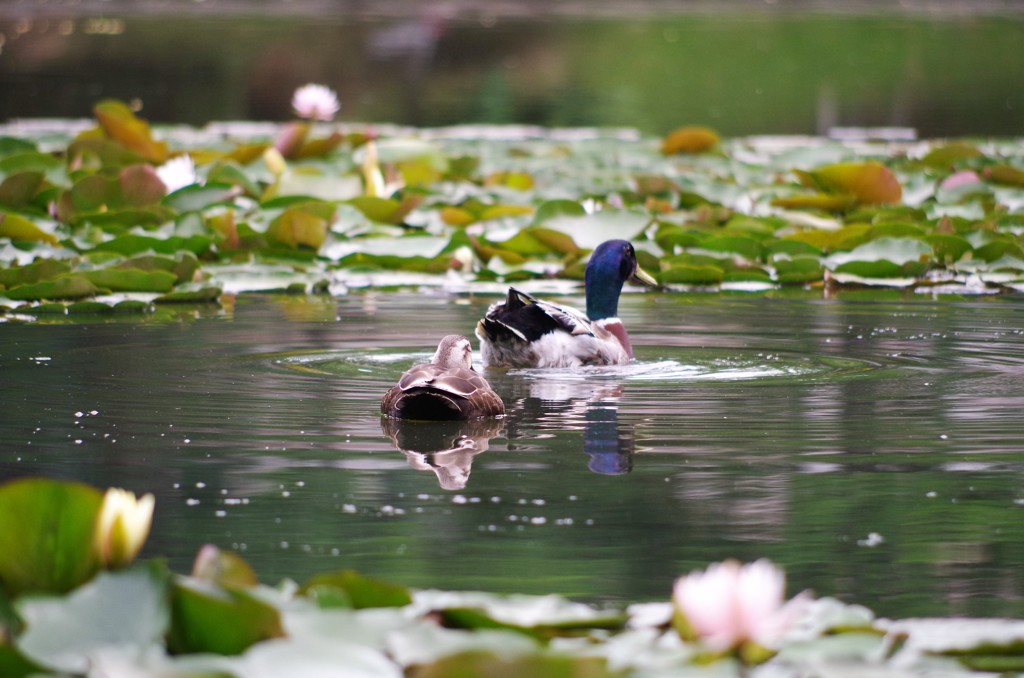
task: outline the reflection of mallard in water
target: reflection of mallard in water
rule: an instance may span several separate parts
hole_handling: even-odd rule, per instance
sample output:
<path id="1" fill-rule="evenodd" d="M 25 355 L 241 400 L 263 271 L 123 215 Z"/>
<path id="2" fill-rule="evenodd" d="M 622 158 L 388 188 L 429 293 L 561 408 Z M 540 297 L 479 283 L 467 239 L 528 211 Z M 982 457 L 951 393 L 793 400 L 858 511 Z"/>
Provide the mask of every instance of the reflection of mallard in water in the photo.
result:
<path id="1" fill-rule="evenodd" d="M 504 413 L 504 405 L 501 399 L 491 388 L 486 379 L 472 368 L 472 349 L 468 338 L 450 334 L 442 339 L 430 363 L 414 366 L 403 374 L 398 384 L 387 392 L 381 401 L 381 412 L 389 417 L 426 420 L 462 420 L 496 416 Z"/>
<path id="2" fill-rule="evenodd" d="M 429 470 L 435 473 L 442 489 L 459 490 L 466 486 L 474 457 L 488 449 L 490 439 L 502 432 L 503 420 L 491 418 L 468 421 L 416 421 L 382 418 L 382 430 L 405 455 L 410 466 L 418 470 Z"/>
<path id="3" fill-rule="evenodd" d="M 624 389 L 620 383 L 597 380 L 546 378 L 538 373 L 536 379 L 527 380 L 516 374 L 516 379 L 505 377 L 495 381 L 499 389 L 508 384 L 512 387 L 509 392 L 503 390 L 509 403 L 505 421 L 509 450 L 517 449 L 517 441 L 530 441 L 541 430 L 553 428 L 561 431 L 582 429 L 582 449 L 588 457 L 587 466 L 592 472 L 604 475 L 620 475 L 632 472 L 635 447 L 633 425 L 619 421 L 619 405 Z"/>
<path id="4" fill-rule="evenodd" d="M 485 365 L 498 368 L 563 367 L 624 364 L 633 360 L 633 353 L 628 335 L 618 315 L 617 307 L 623 284 L 629 281 L 655 286 L 656 281 L 639 267 L 633 246 L 625 240 L 609 240 L 598 246 L 591 255 L 585 274 L 586 315 L 574 308 L 544 301 L 510 287 L 505 302 L 492 305 L 477 325 L 476 333 L 481 342 L 481 354 Z"/>

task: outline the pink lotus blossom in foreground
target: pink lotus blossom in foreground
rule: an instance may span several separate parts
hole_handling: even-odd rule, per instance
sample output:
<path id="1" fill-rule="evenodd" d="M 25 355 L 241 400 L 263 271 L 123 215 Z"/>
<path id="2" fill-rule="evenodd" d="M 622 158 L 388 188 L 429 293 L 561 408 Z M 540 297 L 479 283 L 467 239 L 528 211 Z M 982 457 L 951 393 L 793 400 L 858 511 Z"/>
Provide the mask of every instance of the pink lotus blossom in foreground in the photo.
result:
<path id="1" fill-rule="evenodd" d="M 297 115 L 303 118 L 311 120 L 330 121 L 339 110 L 340 106 L 336 93 L 326 86 L 317 84 L 307 84 L 295 90 L 292 100 L 292 106 Z"/>
<path id="2" fill-rule="evenodd" d="M 673 598 L 674 605 L 685 620 L 687 630 L 713 650 L 722 652 L 738 648 L 749 641 L 767 648 L 777 641 L 794 620 L 798 608 L 806 599 L 800 595 L 784 604 L 785 574 L 769 561 L 762 559 L 744 566 L 734 560 L 713 564 L 703 571 L 695 571 L 677 580 L 674 587 Z"/>

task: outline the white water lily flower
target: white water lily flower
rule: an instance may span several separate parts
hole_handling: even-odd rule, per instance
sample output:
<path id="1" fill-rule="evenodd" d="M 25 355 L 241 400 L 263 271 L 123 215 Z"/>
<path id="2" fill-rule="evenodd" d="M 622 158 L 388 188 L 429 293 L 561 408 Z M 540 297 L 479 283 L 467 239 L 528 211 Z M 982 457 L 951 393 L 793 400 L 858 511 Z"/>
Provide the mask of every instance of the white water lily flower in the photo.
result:
<path id="1" fill-rule="evenodd" d="M 190 155 L 186 153 L 173 158 L 162 165 L 155 168 L 157 176 L 167 189 L 168 194 L 182 188 L 199 182 L 196 172 L 195 165 Z"/>
<path id="2" fill-rule="evenodd" d="M 725 651 L 735 649 L 750 641 L 764 647 L 771 647 L 793 622 L 798 608 L 807 600 L 801 595 L 784 604 L 785 574 L 769 561 L 762 559 L 744 566 L 734 560 L 713 564 L 703 571 L 696 571 L 677 580 L 674 587 L 673 602 L 683 617 L 690 631 L 714 651 Z"/>
<path id="3" fill-rule="evenodd" d="M 109 488 L 104 496 L 97 522 L 95 536 L 97 550 L 102 564 L 108 568 L 116 568 L 126 566 L 133 561 L 142 547 L 150 531 L 155 499 L 152 494 L 146 494 L 139 498 L 132 492 L 118 488 Z"/>
<path id="4" fill-rule="evenodd" d="M 305 119 L 325 121 L 330 121 L 341 107 L 336 93 L 326 86 L 312 83 L 302 86 L 295 90 L 292 100 L 292 106 L 297 115 Z"/>

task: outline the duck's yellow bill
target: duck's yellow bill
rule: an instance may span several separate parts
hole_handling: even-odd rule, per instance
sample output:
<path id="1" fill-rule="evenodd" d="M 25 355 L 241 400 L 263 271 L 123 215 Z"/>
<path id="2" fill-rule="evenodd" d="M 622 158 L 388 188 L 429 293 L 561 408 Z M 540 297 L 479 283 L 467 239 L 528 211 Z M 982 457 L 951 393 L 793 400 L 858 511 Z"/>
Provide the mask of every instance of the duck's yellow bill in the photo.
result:
<path id="1" fill-rule="evenodd" d="M 654 287 L 658 285 L 657 280 L 652 276 L 641 268 L 638 265 L 629 281 L 635 283 Z"/>

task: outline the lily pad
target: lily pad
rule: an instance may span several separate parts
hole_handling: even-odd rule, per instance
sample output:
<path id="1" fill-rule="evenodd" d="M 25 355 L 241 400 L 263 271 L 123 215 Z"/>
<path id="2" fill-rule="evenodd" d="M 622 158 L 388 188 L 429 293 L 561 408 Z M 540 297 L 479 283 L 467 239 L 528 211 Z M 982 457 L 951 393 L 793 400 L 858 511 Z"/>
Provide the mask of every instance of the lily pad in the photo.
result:
<path id="1" fill-rule="evenodd" d="M 794 170 L 804 185 L 821 190 L 829 194 L 854 196 L 859 204 L 877 204 L 898 203 L 902 196 L 902 189 L 898 180 L 892 170 L 877 161 L 838 163 L 824 166 L 811 171 Z"/>
<path id="2" fill-rule="evenodd" d="M 133 269 L 117 268 L 119 269 L 106 269 L 91 271 L 85 271 L 80 274 L 91 282 L 98 288 L 106 288 L 112 291 L 131 291 L 164 293 L 170 291 L 177 282 L 177 276 L 173 273 L 160 270 L 152 270 L 148 271 Z"/>
<path id="3" fill-rule="evenodd" d="M 17 639 L 18 648 L 31 660 L 54 671 L 83 674 L 90 668 L 93 656 L 102 650 L 127 646 L 146 648 L 161 643 L 168 624 L 168 608 L 166 603 L 167 571 L 160 563 L 151 563 L 115 573 L 102 573 L 94 580 L 65 597 L 37 597 L 21 599 L 17 608 L 26 624 L 26 632 Z"/>
<path id="4" fill-rule="evenodd" d="M 53 234 L 43 230 L 33 222 L 20 214 L 0 211 L 0 239 L 5 237 L 15 241 L 32 241 L 45 242 L 55 246 L 58 242 L 58 238 Z"/>
<path id="5" fill-rule="evenodd" d="M 14 300 L 75 299 L 96 295 L 102 290 L 92 283 L 88 278 L 83 275 L 68 274 L 55 279 L 21 285 L 8 290 L 4 294 L 9 298 Z"/>
<path id="6" fill-rule="evenodd" d="M 161 164 L 167 160 L 168 154 L 167 144 L 154 140 L 148 123 L 136 116 L 126 104 L 115 100 L 106 100 L 95 105 L 94 112 L 101 127 L 108 137 L 155 164 Z"/>
<path id="7" fill-rule="evenodd" d="M 94 527 L 102 499 L 100 491 L 83 484 L 37 479 L 23 479 L 0 485 L 0 512 L 5 528 L 0 531 L 0 586 L 11 595 L 18 595 L 31 592 L 50 593 L 64 593 L 88 581 L 99 569 L 94 544 Z"/>
<path id="8" fill-rule="evenodd" d="M 255 596 L 247 589 L 222 588 L 194 578 L 178 578 L 171 588 L 171 625 L 168 637 L 168 647 L 174 652 L 194 653 L 209 652 L 225 655 L 239 655 L 256 642 L 285 636 L 278 610 Z"/>
<path id="9" fill-rule="evenodd" d="M 304 584 L 300 592 L 319 601 L 336 600 L 336 592 L 342 593 L 355 609 L 381 607 L 402 607 L 412 602 L 412 597 L 405 587 L 362 575 L 352 570 L 343 570 L 315 576 Z"/>

